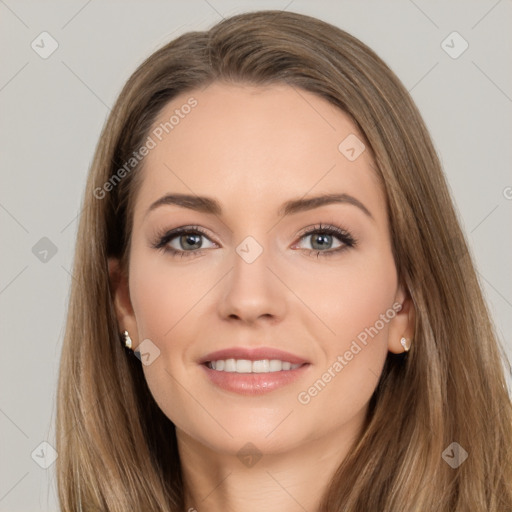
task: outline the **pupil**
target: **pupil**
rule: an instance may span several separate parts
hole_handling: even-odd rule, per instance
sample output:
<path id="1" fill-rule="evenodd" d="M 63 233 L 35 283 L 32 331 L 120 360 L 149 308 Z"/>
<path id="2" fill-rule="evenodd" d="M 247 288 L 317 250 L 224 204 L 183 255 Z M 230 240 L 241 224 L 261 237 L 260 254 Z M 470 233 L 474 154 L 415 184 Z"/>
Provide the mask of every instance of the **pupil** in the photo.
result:
<path id="1" fill-rule="evenodd" d="M 193 245 L 198 246 L 193 248 L 199 248 L 201 244 L 200 241 L 200 235 L 194 234 L 188 234 L 182 236 L 182 240 L 186 243 L 183 245 L 187 246 L 185 245 L 190 242 L 192 246 Z M 196 241 L 195 242 L 192 240 L 196 239 Z"/>
<path id="2" fill-rule="evenodd" d="M 326 241 L 326 238 L 331 237 L 331 235 L 325 234 L 320 234 L 313 237 L 313 241 L 312 245 L 314 249 L 318 249 L 319 248 L 321 249 L 327 247 L 325 246 L 330 246 L 329 241 Z M 316 241 L 317 240 L 323 240 L 323 242 L 321 241 L 319 245 L 319 247 L 315 247 Z"/>

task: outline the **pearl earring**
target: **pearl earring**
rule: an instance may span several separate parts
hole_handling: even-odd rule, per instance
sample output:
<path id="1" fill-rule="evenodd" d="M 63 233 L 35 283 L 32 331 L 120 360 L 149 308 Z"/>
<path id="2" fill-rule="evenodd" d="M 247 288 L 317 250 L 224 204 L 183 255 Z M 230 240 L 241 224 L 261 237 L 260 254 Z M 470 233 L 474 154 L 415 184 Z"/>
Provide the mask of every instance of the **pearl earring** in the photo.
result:
<path id="1" fill-rule="evenodd" d="M 404 337 L 402 337 L 400 341 L 400 342 L 403 347 L 405 352 L 408 352 L 410 347 L 407 346 L 407 339 Z"/>
<path id="2" fill-rule="evenodd" d="M 132 348 L 132 341 L 129 335 L 128 331 L 125 330 L 123 333 L 125 347 L 131 350 Z"/>

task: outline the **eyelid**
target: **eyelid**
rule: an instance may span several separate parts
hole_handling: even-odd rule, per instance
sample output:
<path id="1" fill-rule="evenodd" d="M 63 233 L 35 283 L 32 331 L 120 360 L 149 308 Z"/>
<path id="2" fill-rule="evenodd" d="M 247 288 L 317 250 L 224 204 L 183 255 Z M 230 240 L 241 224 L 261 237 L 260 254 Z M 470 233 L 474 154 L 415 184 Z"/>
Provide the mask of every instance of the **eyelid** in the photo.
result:
<path id="1" fill-rule="evenodd" d="M 337 254 L 346 249 L 356 246 L 358 242 L 356 238 L 347 230 L 334 223 L 330 224 L 322 224 L 322 223 L 306 226 L 295 236 L 299 238 L 292 246 L 294 249 L 302 239 L 313 234 L 322 233 L 337 238 L 342 245 L 334 249 L 328 249 L 323 251 L 316 249 L 310 249 L 298 248 L 302 251 L 308 251 L 308 253 L 317 252 L 317 256 L 329 256 Z M 201 248 L 194 250 L 187 251 L 179 249 L 175 249 L 169 246 L 170 241 L 182 235 L 191 233 L 198 234 L 206 238 L 219 247 L 220 244 L 211 238 L 210 234 L 203 228 L 197 225 L 184 225 L 173 229 L 168 230 L 164 230 L 156 235 L 156 241 L 151 244 L 152 247 L 169 253 L 173 256 L 182 255 L 180 256 L 185 257 L 202 254 L 211 248 Z"/>
<path id="2" fill-rule="evenodd" d="M 156 249 L 164 249 L 169 242 L 175 238 L 181 235 L 195 232 L 210 240 L 213 244 L 219 245 L 202 227 L 197 225 L 184 225 L 171 229 L 164 229 L 155 233 L 154 238 L 155 241 L 150 245 Z M 187 251 L 196 253 L 202 250 L 201 249 L 194 251 Z M 184 250 L 179 252 L 185 252 Z"/>
<path id="3" fill-rule="evenodd" d="M 298 235 L 299 240 L 298 243 L 300 243 L 301 239 L 318 233 L 323 234 L 327 234 L 338 239 L 342 245 L 341 247 L 324 251 L 319 251 L 315 249 L 305 249 L 303 250 L 315 251 L 327 254 L 332 254 L 342 250 L 342 249 L 356 246 L 358 244 L 358 240 L 353 235 L 350 231 L 337 225 L 333 222 L 332 224 L 323 224 L 321 223 L 304 228 Z M 294 244 L 295 247 L 298 244 Z"/>

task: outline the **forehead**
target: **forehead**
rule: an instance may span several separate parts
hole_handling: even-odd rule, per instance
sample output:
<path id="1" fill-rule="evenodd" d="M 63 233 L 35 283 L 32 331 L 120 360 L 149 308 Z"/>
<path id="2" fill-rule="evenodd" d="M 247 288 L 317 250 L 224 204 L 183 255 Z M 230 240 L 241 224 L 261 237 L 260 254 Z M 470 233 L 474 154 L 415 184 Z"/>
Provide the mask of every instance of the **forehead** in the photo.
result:
<path id="1" fill-rule="evenodd" d="M 355 158 L 362 149 L 362 136 L 349 116 L 324 99 L 310 92 L 287 85 L 257 86 L 214 83 L 207 87 L 182 94 L 175 98 L 164 107 L 155 121 L 149 134 L 154 146 L 144 160 L 142 181 L 135 207 L 136 215 L 165 193 L 178 192 L 216 197 L 235 213 L 240 210 L 268 208 L 270 203 L 275 203 L 275 211 L 282 202 L 294 198 L 323 193 L 349 193 L 382 210 L 383 195 L 368 148 Z"/>

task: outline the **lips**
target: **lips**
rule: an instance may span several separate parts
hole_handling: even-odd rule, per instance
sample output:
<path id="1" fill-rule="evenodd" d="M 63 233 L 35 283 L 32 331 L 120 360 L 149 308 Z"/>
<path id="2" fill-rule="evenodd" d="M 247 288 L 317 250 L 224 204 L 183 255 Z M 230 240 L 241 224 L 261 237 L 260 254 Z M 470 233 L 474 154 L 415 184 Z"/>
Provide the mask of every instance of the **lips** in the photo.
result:
<path id="1" fill-rule="evenodd" d="M 203 357 L 199 360 L 199 364 L 206 364 L 212 361 L 232 359 L 241 359 L 253 361 L 266 360 L 277 360 L 286 361 L 295 364 L 301 364 L 308 363 L 308 361 L 294 354 L 278 349 L 266 347 L 257 347 L 253 348 L 241 347 L 232 347 L 212 352 Z"/>
<path id="2" fill-rule="evenodd" d="M 243 373 L 219 371 L 210 368 L 205 364 L 199 365 L 200 370 L 204 373 L 210 383 L 217 388 L 235 394 L 249 396 L 263 395 L 291 385 L 301 379 L 305 380 L 305 376 L 310 374 L 311 365 L 306 363 L 295 369 L 279 371 L 271 373 Z M 310 382 L 311 377 L 305 381 Z"/>
<path id="3" fill-rule="evenodd" d="M 241 347 L 232 347 L 209 353 L 199 360 L 200 366 L 211 383 L 216 387 L 229 392 L 241 395 L 261 395 L 287 386 L 310 373 L 312 365 L 305 359 L 295 354 L 278 349 L 267 347 L 257 347 L 253 348 Z M 282 370 L 265 373 L 221 371 L 212 367 L 211 363 L 225 361 L 227 365 L 229 361 L 233 363 L 236 359 L 237 364 L 243 361 L 244 368 L 251 361 L 259 361 L 272 365 L 271 361 L 276 360 L 287 363 L 289 369 L 282 368 Z"/>

